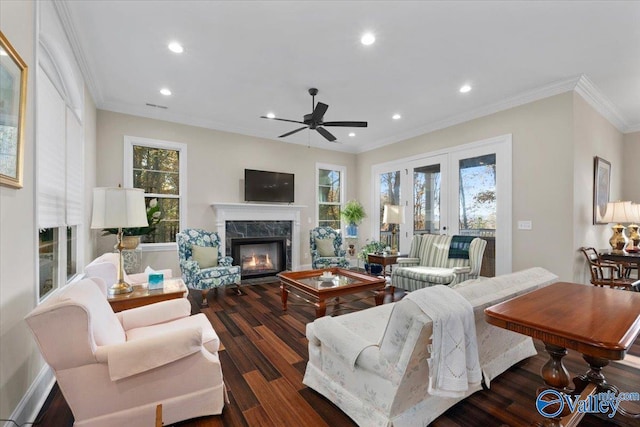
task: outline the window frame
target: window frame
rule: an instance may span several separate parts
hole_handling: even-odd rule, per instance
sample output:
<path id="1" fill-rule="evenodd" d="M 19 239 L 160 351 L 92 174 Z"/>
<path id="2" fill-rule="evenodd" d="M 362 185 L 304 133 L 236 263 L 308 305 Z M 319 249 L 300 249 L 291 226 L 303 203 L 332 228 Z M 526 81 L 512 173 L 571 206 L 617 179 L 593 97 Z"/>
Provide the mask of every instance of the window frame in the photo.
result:
<path id="1" fill-rule="evenodd" d="M 134 146 L 179 151 L 179 193 L 177 197 L 170 195 L 171 197 L 165 194 L 145 193 L 145 197 L 164 198 L 178 198 L 180 215 L 179 220 L 179 229 L 182 230 L 186 228 L 187 209 L 187 166 L 187 144 L 178 142 L 168 141 L 124 135 L 124 163 L 123 167 L 124 179 L 123 178 L 124 187 L 132 187 L 134 174 L 133 167 L 133 152 Z M 175 241 L 174 242 L 154 243 L 140 243 L 139 246 L 143 252 L 177 250 L 177 245 Z"/>
<path id="2" fill-rule="evenodd" d="M 339 206 L 341 213 L 346 202 L 346 190 L 347 170 L 346 166 L 323 163 L 316 163 L 315 190 L 315 226 L 318 227 L 320 223 L 320 208 L 322 205 Z M 339 171 L 340 175 L 340 203 L 320 203 L 320 194 L 319 190 L 320 186 L 320 179 L 319 177 L 321 168 L 323 170 Z M 342 233 L 345 225 L 340 214 L 340 228 L 338 231 Z"/>

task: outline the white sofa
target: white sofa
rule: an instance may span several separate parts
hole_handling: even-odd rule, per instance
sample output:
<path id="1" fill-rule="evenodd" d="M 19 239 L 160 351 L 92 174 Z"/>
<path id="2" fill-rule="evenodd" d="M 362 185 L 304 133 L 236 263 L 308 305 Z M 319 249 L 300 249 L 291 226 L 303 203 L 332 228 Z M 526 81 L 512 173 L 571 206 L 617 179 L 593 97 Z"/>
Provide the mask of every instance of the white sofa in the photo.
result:
<path id="1" fill-rule="evenodd" d="M 226 393 L 218 353 L 220 342 L 205 314 L 190 316 L 190 303 L 185 299 L 175 299 L 124 311 L 114 314 L 99 288 L 100 279 L 85 279 L 66 286 L 37 307 L 26 318 L 45 361 L 51 366 L 62 393 L 70 407 L 75 419 L 74 426 L 108 427 L 117 426 L 154 426 L 156 406 L 162 404 L 163 421 L 166 425 L 187 419 L 221 413 L 225 402 Z"/>
<path id="2" fill-rule="evenodd" d="M 117 276 L 119 265 L 119 254 L 115 252 L 111 253 L 108 252 L 98 257 L 85 267 L 85 277 L 90 278 L 100 277 L 104 282 L 104 288 L 102 290 L 105 295 L 107 294 L 107 289 L 117 282 Z M 124 272 L 124 281 L 130 285 L 139 284 L 147 282 L 147 273 L 128 274 Z M 157 273 L 162 273 L 165 279 L 173 278 L 171 269 L 157 270 Z"/>
<path id="3" fill-rule="evenodd" d="M 306 335 L 309 341 L 309 358 L 303 383 L 326 397 L 361 426 L 426 426 L 453 405 L 482 387 L 470 387 L 464 396 L 455 398 L 432 395 L 428 393 L 429 373 L 429 347 L 432 334 L 432 321 L 414 302 L 404 299 L 395 303 L 382 305 L 357 312 L 331 318 L 330 342 L 324 342 L 318 338 L 319 326 L 326 332 L 325 324 L 314 325 L 323 318 L 307 325 Z M 532 268 L 518 272 L 489 279 L 481 278 L 468 281 L 453 286 L 473 307 L 480 364 L 485 385 L 490 388 L 491 380 L 516 363 L 537 353 L 530 337 L 504 330 L 487 324 L 484 317 L 485 308 L 516 296 L 556 282 L 557 276 L 541 268 Z M 344 354 L 346 346 L 334 345 L 341 340 L 344 344 L 356 341 L 370 345 L 360 352 L 354 362 L 353 355 Z M 413 292 L 430 292 L 428 288 Z"/>

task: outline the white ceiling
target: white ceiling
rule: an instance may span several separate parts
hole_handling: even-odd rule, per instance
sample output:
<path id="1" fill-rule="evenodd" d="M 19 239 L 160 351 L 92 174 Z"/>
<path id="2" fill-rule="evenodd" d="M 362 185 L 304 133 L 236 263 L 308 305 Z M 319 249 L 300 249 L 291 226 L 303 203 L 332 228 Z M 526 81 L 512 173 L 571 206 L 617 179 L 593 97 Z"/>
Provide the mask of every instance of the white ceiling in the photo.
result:
<path id="1" fill-rule="evenodd" d="M 526 102 L 579 87 L 588 91 L 590 100 L 623 132 L 640 130 L 640 2 L 586 1 L 507 2 L 333 1 L 102 1 L 66 1 L 57 3 L 98 108 L 272 139 L 300 125 L 258 118 L 270 111 L 282 118 L 298 120 L 311 111 L 310 86 L 321 90 L 315 100 L 330 105 L 324 121 L 368 120 L 368 129 L 330 128 L 340 143 L 329 143 L 316 132 L 305 130 L 282 140 L 289 142 L 351 152 L 360 152 Z M 358 41 L 364 31 L 374 31 L 377 41 L 369 47 Z M 173 39 L 183 43 L 186 52 L 178 56 L 166 48 Z M 474 90 L 464 95 L 457 91 L 467 82 Z M 158 93 L 161 87 L 169 87 L 174 94 L 166 97 Z M 166 110 L 145 106 L 146 102 L 166 106 Z M 401 113 L 402 120 L 391 120 L 393 113 Z"/>

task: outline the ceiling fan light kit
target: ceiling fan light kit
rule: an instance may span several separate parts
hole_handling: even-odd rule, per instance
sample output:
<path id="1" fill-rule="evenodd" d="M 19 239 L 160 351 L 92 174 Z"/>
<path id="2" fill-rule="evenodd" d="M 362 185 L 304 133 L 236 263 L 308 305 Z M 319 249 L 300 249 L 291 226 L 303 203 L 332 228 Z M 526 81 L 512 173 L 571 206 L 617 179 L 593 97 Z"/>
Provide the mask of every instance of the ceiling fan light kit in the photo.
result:
<path id="1" fill-rule="evenodd" d="M 318 88 L 310 88 L 309 93 L 312 97 L 312 112 L 303 116 L 303 121 L 299 121 L 266 116 L 261 116 L 261 118 L 296 123 L 305 125 L 294 130 L 281 135 L 278 137 L 281 138 L 286 137 L 305 129 L 314 129 L 330 142 L 336 141 L 336 137 L 323 127 L 367 127 L 368 123 L 363 121 L 340 121 L 324 122 L 323 119 L 326 112 L 329 106 L 321 102 L 315 103 L 315 97 L 318 93 Z"/>

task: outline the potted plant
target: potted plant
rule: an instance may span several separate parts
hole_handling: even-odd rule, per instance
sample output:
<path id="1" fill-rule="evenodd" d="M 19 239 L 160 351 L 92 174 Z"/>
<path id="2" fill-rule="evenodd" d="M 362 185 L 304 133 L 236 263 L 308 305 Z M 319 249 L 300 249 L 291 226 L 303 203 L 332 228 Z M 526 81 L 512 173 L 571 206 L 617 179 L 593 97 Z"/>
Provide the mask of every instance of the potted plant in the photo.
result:
<path id="1" fill-rule="evenodd" d="M 359 201 L 355 200 L 349 200 L 345 205 L 341 213 L 342 218 L 344 219 L 347 224 L 346 231 L 346 237 L 353 237 L 357 236 L 357 226 L 361 223 L 364 218 L 366 218 L 366 214 L 363 205 Z"/>
<path id="2" fill-rule="evenodd" d="M 364 261 L 364 267 L 366 272 L 372 274 L 377 275 L 382 272 L 382 266 L 378 264 L 368 264 L 368 253 L 383 253 L 386 249 L 386 245 L 380 241 L 375 240 L 367 241 L 365 244 L 360 250 L 357 257 Z"/>

